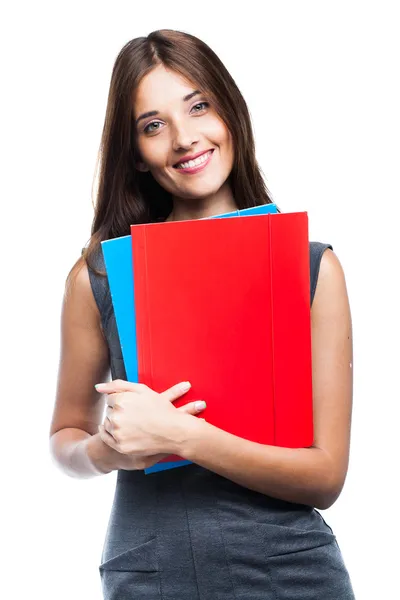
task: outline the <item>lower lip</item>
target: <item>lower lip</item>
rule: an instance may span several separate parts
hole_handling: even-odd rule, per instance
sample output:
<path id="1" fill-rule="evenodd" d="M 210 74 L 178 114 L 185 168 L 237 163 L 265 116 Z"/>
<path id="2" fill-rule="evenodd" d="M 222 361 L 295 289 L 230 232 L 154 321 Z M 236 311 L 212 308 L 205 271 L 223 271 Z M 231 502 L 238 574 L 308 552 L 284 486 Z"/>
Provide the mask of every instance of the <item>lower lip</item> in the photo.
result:
<path id="1" fill-rule="evenodd" d="M 214 151 L 212 151 L 210 155 L 206 161 L 200 165 L 193 167 L 186 168 L 182 168 L 174 169 L 180 173 L 185 174 L 195 174 L 205 169 L 205 168 L 209 163 L 213 155 Z"/>

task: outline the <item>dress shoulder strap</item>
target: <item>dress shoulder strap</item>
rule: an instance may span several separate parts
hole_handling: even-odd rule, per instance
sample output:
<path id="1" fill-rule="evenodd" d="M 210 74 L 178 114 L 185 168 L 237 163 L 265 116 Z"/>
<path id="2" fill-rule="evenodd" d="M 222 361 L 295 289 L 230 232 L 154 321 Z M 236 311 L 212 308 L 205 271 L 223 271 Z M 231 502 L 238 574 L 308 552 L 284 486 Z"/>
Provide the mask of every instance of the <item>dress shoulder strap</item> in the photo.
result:
<path id="1" fill-rule="evenodd" d="M 310 260 L 310 307 L 313 301 L 317 284 L 321 260 L 324 252 L 327 248 L 333 249 L 332 245 L 326 243 L 316 242 L 309 242 Z"/>
<path id="2" fill-rule="evenodd" d="M 94 297 L 100 313 L 102 327 L 105 332 L 112 310 L 112 301 L 107 276 L 99 276 L 87 263 L 89 277 Z M 101 272 L 105 273 L 105 265 L 101 245 L 92 256 L 92 265 Z"/>
<path id="3" fill-rule="evenodd" d="M 101 326 L 109 348 L 109 356 L 112 379 L 121 379 L 126 380 L 126 373 L 122 355 L 121 346 L 113 308 L 111 294 L 107 276 L 98 275 L 88 264 L 88 270 L 92 291 L 100 314 L 101 322 Z M 93 267 L 101 272 L 105 272 L 105 267 L 103 254 L 101 245 L 93 256 L 92 263 Z"/>

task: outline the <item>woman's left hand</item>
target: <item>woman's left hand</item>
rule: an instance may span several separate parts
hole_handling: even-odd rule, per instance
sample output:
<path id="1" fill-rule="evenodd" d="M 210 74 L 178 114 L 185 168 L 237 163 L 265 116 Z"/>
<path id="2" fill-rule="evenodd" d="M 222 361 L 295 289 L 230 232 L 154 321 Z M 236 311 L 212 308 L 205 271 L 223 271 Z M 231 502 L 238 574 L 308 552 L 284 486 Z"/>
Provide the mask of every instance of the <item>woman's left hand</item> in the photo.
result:
<path id="1" fill-rule="evenodd" d="M 190 384 L 185 390 L 180 383 L 161 393 L 156 392 L 144 384 L 133 383 L 121 380 L 115 380 L 110 382 L 96 385 L 97 391 L 108 395 L 107 402 L 106 416 L 103 424 L 104 428 L 99 431 L 102 440 L 112 448 L 121 453 L 136 457 L 147 457 L 159 454 L 175 454 L 180 441 L 184 440 L 189 425 L 188 416 L 199 414 L 205 407 L 205 403 L 191 402 L 177 409 L 172 403 L 189 390 Z"/>

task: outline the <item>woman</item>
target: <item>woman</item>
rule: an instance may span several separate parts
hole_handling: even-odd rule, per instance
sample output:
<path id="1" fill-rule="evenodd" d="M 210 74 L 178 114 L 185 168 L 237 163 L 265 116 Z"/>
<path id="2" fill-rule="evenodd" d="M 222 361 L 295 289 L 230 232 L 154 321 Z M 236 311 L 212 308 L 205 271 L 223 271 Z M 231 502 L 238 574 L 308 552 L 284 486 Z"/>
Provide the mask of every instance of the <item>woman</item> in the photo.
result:
<path id="1" fill-rule="evenodd" d="M 98 196 L 90 243 L 68 277 L 62 317 L 62 347 L 56 404 L 51 429 L 51 448 L 61 467 L 71 476 L 86 477 L 118 470 L 117 484 L 100 567 L 105 599 L 202 599 L 347 600 L 355 597 L 334 533 L 316 509 L 326 509 L 336 501 L 343 487 L 348 466 L 352 396 L 352 339 L 350 311 L 342 267 L 329 244 L 310 243 L 313 366 L 314 442 L 312 448 L 292 449 L 261 445 L 233 436 L 200 419 L 204 405 L 193 402 L 177 409 L 172 402 L 187 391 L 183 381 L 160 394 L 145 386 L 127 382 L 99 241 L 130 234 L 130 224 L 170 220 L 196 219 L 271 202 L 255 157 L 253 135 L 247 106 L 229 73 L 211 49 L 192 35 L 166 29 L 131 41 L 121 50 L 113 70 L 102 141 Z M 142 470 L 172 453 L 194 462 L 190 465 L 146 476 Z M 95 385 L 106 380 L 111 367 L 112 382 Z M 177 332 L 184 345 L 186 332 Z M 106 400 L 106 417 L 100 425 Z"/>

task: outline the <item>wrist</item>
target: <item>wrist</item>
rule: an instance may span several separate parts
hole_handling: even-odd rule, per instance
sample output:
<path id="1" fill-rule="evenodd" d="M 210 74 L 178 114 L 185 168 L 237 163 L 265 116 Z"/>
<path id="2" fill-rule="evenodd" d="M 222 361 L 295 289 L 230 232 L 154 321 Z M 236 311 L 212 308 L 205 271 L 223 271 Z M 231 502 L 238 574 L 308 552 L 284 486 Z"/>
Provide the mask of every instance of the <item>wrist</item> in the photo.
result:
<path id="1" fill-rule="evenodd" d="M 89 468 L 91 468 L 94 474 L 100 475 L 107 474 L 118 468 L 115 455 L 116 451 L 106 444 L 104 443 L 99 434 L 95 434 L 81 442 L 82 446 L 82 451 L 86 456 Z"/>
<path id="2" fill-rule="evenodd" d="M 192 460 L 195 455 L 197 447 L 204 435 L 207 427 L 207 423 L 204 419 L 188 414 L 182 413 L 179 422 L 179 426 L 175 436 L 174 437 L 174 446 L 171 453 L 179 456 L 188 460 Z"/>

